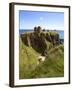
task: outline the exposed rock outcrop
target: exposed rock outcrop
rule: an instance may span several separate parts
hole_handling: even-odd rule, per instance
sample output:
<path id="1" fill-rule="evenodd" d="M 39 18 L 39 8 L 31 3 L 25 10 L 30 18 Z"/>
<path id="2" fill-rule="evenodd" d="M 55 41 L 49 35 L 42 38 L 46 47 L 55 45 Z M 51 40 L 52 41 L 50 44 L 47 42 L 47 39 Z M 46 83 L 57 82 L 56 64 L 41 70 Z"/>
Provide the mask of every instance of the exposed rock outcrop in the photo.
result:
<path id="1" fill-rule="evenodd" d="M 39 26 L 38 27 L 34 27 L 34 32 L 32 32 L 26 33 L 21 35 L 22 42 L 26 45 L 28 46 L 32 46 L 35 50 L 42 54 L 42 56 L 44 56 L 48 55 L 48 49 L 52 47 L 51 46 L 59 45 L 60 43 L 59 34 L 55 31 L 45 31 L 45 29 L 41 30 L 43 29 Z"/>

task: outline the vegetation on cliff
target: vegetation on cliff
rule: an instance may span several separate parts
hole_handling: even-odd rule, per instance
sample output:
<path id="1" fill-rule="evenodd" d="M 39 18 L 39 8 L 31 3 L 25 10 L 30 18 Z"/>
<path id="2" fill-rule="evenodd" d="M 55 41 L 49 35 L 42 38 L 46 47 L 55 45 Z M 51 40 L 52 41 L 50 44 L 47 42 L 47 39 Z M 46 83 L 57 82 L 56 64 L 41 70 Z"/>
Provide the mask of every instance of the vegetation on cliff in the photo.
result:
<path id="1" fill-rule="evenodd" d="M 35 27 L 33 32 L 28 32 L 20 35 L 19 46 L 19 72 L 20 75 L 19 76 L 20 79 L 29 78 L 38 78 L 45 77 L 43 78 L 48 77 L 57 77 L 64 76 L 64 48 L 63 43 L 62 45 L 60 41 L 59 34 L 55 31 L 45 31 L 45 29 L 41 30 L 43 29 L 39 26 L 37 27 Z M 38 58 L 40 56 L 44 56 L 45 58 L 45 60 L 43 61 L 39 61 Z"/>

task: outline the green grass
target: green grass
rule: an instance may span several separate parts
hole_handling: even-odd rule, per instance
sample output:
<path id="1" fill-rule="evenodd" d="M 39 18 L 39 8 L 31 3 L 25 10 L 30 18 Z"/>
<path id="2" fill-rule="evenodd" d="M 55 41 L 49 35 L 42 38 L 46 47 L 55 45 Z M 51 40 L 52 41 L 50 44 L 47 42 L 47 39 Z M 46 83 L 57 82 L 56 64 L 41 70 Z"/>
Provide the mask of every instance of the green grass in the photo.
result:
<path id="1" fill-rule="evenodd" d="M 19 46 L 20 44 L 19 51 L 19 72 L 20 76 L 19 74 L 20 78 L 28 78 L 30 73 L 31 73 L 32 69 L 33 71 L 37 65 L 37 58 L 39 55 L 40 54 L 36 52 L 32 47 L 28 47 L 22 43 L 21 39 L 20 38 L 20 42 Z"/>
<path id="2" fill-rule="evenodd" d="M 19 42 L 19 46 L 20 44 L 19 49 L 19 77 L 20 79 L 33 78 L 39 78 L 54 77 L 63 77 L 64 75 L 64 46 L 62 45 L 57 46 L 53 48 L 53 47 L 48 51 L 48 55 L 45 60 L 46 61 L 42 62 L 38 65 L 37 66 L 38 60 L 38 56 L 41 54 L 39 53 L 32 48 L 31 46 L 27 46 L 23 43 L 22 42 L 20 38 Z M 51 45 L 51 43 L 47 42 L 47 44 Z"/>
<path id="3" fill-rule="evenodd" d="M 60 45 L 60 46 L 52 49 L 49 53 L 48 57 L 46 57 L 46 60 L 38 66 L 36 68 L 32 73 L 32 78 L 41 78 L 44 77 L 42 78 L 51 77 L 63 77 L 64 75 L 64 57 L 63 52 L 61 48 L 62 47 L 64 47 Z"/>

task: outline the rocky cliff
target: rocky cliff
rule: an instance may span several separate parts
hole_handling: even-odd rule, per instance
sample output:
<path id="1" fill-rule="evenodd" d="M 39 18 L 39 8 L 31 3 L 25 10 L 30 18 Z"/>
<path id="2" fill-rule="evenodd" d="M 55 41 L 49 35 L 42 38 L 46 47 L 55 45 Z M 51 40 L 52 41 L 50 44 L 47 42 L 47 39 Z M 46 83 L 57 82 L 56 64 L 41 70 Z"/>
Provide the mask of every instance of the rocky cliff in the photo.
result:
<path id="1" fill-rule="evenodd" d="M 60 44 L 60 40 L 59 35 L 56 31 L 50 31 L 52 30 L 49 31 L 48 29 L 48 31 L 44 29 L 42 29 L 39 25 L 38 27 L 34 27 L 34 31 L 33 32 L 29 32 L 22 34 L 21 35 L 22 42 L 29 47 L 30 46 L 36 50 L 38 52 L 42 54 L 42 56 L 44 56 L 48 55 L 48 51 L 50 48 Z"/>

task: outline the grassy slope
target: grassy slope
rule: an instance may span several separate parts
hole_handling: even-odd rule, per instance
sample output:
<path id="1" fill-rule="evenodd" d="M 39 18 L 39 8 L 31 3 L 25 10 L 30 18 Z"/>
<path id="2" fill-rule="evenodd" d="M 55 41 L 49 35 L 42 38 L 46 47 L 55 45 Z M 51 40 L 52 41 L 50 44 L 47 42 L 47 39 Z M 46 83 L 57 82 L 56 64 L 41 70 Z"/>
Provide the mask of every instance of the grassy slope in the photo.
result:
<path id="1" fill-rule="evenodd" d="M 20 79 L 29 78 L 34 78 L 49 77 L 57 77 L 65 75 L 64 74 L 64 55 L 63 51 L 64 53 L 63 46 L 64 45 L 61 45 L 55 48 L 52 48 L 49 52 L 48 57 L 46 57 L 46 59 L 42 64 L 41 62 L 38 66 L 37 63 L 37 59 L 38 61 L 37 57 L 39 56 L 39 52 L 38 54 L 32 47 L 28 47 L 23 44 L 21 40 L 20 41 L 20 55 L 19 53 L 20 57 L 20 63 L 19 67 L 20 65 L 19 69 L 20 75 Z"/>
<path id="2" fill-rule="evenodd" d="M 34 70 L 37 65 L 37 58 L 39 54 L 31 47 L 28 47 L 22 43 L 22 42 L 20 38 L 20 43 L 19 54 L 20 52 L 19 57 L 19 65 L 20 63 L 19 67 L 20 65 L 19 70 L 20 68 L 19 73 L 20 71 L 19 75 L 20 73 L 20 78 L 28 78 L 29 77 L 32 70 Z"/>
<path id="3" fill-rule="evenodd" d="M 42 63 L 37 67 L 36 68 L 32 73 L 32 78 L 35 78 L 33 77 L 38 78 L 44 77 L 42 78 L 47 77 L 60 77 L 64 76 L 64 60 L 63 49 L 63 45 L 62 47 L 61 45 L 57 47 L 52 49 L 51 50 L 49 53 L 49 54 L 45 61 Z"/>

